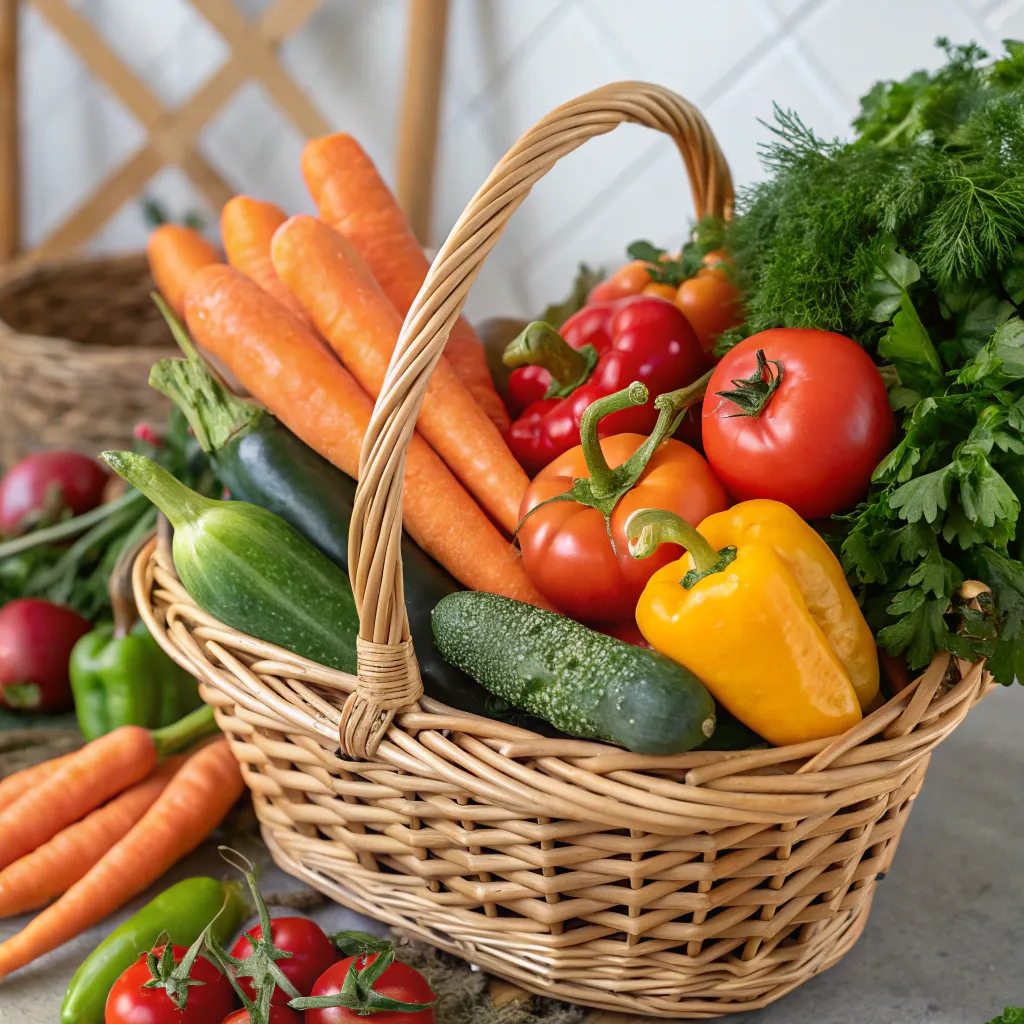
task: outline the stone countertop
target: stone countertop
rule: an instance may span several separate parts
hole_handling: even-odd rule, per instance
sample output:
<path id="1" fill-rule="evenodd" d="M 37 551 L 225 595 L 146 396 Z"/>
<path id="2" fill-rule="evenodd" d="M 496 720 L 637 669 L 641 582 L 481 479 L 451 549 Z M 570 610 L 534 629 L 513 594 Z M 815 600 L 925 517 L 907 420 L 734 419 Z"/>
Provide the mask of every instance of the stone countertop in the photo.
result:
<path id="1" fill-rule="evenodd" d="M 1008 1005 L 1024 1005 L 1024 693 L 1016 687 L 991 695 L 935 754 L 926 781 L 909 821 L 891 872 L 878 888 L 869 922 L 861 940 L 840 964 L 762 1012 L 741 1018 L 760 1024 L 984 1024 Z M 196 873 L 224 874 L 224 867 L 212 847 L 204 847 L 180 864 L 150 892 L 112 919 L 0 983 L 0 1024 L 57 1024 L 64 987 L 87 952 L 122 919 L 169 883 Z M 324 904 L 309 913 L 331 930 L 368 927 L 366 920 L 333 904 Z M 260 880 L 266 892 L 302 887 L 270 866 Z M 21 918 L 0 922 L 0 940 L 20 928 Z"/>

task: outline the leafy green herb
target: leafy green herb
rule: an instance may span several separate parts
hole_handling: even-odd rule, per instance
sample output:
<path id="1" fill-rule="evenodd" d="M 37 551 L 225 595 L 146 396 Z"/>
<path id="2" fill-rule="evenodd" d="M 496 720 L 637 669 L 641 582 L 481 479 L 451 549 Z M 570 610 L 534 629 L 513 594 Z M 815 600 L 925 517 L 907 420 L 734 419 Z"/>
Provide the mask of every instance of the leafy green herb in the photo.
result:
<path id="1" fill-rule="evenodd" d="M 682 247 L 677 257 L 670 257 L 668 252 L 646 241 L 635 242 L 628 247 L 627 253 L 632 259 L 645 261 L 652 265 L 647 269 L 653 282 L 677 286 L 697 273 L 704 265 L 704 258 L 724 246 L 725 224 L 720 218 L 705 216 L 694 226 L 692 237 Z"/>
<path id="2" fill-rule="evenodd" d="M 1024 324 L 1017 314 L 1024 290 L 1024 44 L 1007 42 L 1005 55 L 992 63 L 978 46 L 955 47 L 940 39 L 948 61 L 936 72 L 917 72 L 901 82 L 878 83 L 863 99 L 854 142 L 821 139 L 795 114 L 778 110 L 763 157 L 771 178 L 742 192 L 725 241 L 736 262 L 749 322 L 719 339 L 720 351 L 751 333 L 779 326 L 820 328 L 856 338 L 877 361 L 890 388 L 890 404 L 902 417 L 902 434 L 892 452 L 877 467 L 865 502 L 835 523 L 839 534 L 832 539 L 880 645 L 919 669 L 942 647 L 968 658 L 985 657 L 999 682 L 1024 674 L 1024 572 L 1018 528 L 1024 485 Z M 980 579 L 993 589 L 968 608 L 957 595 L 964 579 Z"/>
<path id="3" fill-rule="evenodd" d="M 1017 1008 L 1007 1007 L 1000 1016 L 991 1020 L 988 1024 L 1024 1024 L 1024 1008 Z"/>

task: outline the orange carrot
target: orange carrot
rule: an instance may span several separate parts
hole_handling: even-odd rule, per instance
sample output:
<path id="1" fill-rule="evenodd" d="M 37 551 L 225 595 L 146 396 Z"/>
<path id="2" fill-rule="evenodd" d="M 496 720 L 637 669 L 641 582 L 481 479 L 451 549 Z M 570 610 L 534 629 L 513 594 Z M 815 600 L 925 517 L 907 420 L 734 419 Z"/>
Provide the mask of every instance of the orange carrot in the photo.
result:
<path id="1" fill-rule="evenodd" d="M 363 387 L 374 399 L 379 395 L 403 321 L 353 244 L 314 217 L 298 216 L 287 221 L 274 236 L 271 255 L 278 277 L 307 311 L 316 328 Z M 521 502 L 529 481 L 499 432 L 442 356 L 430 379 L 416 427 L 475 498 L 510 534 L 516 530 Z"/>
<path id="2" fill-rule="evenodd" d="M 157 763 L 157 748 L 151 733 L 141 727 L 128 725 L 121 727 L 93 741 L 71 756 L 52 774 L 16 800 L 0 814 L 0 868 L 4 868 L 31 851 L 118 793 L 146 777 Z"/>
<path id="3" fill-rule="evenodd" d="M 49 841 L 0 871 L 0 917 L 10 916 L 38 908 L 63 893 L 88 872 L 143 816 L 166 786 L 183 761 L 179 756 L 168 759 L 144 780 L 119 795 L 78 822 L 62 830 Z"/>
<path id="4" fill-rule="evenodd" d="M 0 812 L 25 793 L 53 774 L 75 754 L 73 752 L 40 763 L 7 776 L 0 781 Z"/>
<path id="5" fill-rule="evenodd" d="M 309 314 L 288 288 L 282 284 L 271 261 L 271 242 L 276 229 L 287 220 L 287 215 L 274 204 L 239 195 L 234 197 L 224 205 L 221 215 L 221 234 L 229 263 L 252 280 L 307 325 L 311 324 Z"/>
<path id="6" fill-rule="evenodd" d="M 366 152 L 352 136 L 340 133 L 309 141 L 303 149 L 302 168 L 305 181 L 323 219 L 356 246 L 401 316 L 405 317 L 426 277 L 430 265 L 396 200 Z M 480 339 L 463 317 L 453 327 L 444 351 L 454 370 L 501 432 L 509 427 L 509 416 L 491 378 Z"/>
<path id="7" fill-rule="evenodd" d="M 236 761 L 225 739 L 218 739 L 193 754 L 135 826 L 55 902 L 39 913 L 24 929 L 0 945 L 0 977 L 4 977 L 98 923 L 142 891 L 199 844 L 220 823 L 243 791 L 243 783 Z"/>
<path id="8" fill-rule="evenodd" d="M 162 224 L 151 233 L 147 242 L 147 257 L 151 273 L 158 289 L 174 312 L 180 317 L 183 311 L 184 295 L 190 277 L 198 269 L 209 264 L 221 262 L 221 257 L 217 249 L 194 229 L 178 224 Z"/>
<path id="9" fill-rule="evenodd" d="M 229 267 L 208 267 L 196 274 L 186 296 L 186 319 L 196 343 L 224 361 L 240 382 L 293 432 L 349 476 L 358 477 L 360 450 L 372 413 L 372 401 L 318 338 L 249 280 Z M 464 585 L 550 608 L 526 577 L 519 556 L 424 440 L 414 433 L 408 450 L 404 494 L 404 522 L 411 536 Z"/>

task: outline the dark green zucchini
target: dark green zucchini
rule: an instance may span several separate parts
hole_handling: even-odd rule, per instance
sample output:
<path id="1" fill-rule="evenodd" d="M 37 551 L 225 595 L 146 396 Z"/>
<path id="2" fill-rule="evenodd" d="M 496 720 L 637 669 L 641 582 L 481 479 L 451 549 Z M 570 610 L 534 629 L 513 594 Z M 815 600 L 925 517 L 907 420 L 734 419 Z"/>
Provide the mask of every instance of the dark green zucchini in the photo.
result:
<path id="1" fill-rule="evenodd" d="M 642 754 L 671 754 L 687 751 L 709 740 L 715 729 L 715 702 L 703 684 L 685 668 L 653 651 L 630 645 L 593 631 L 571 619 L 493 594 L 461 592 L 445 597 L 434 609 L 433 624 L 436 643 L 443 656 L 499 697 L 547 721 L 568 735 L 607 741 Z"/>
<path id="2" fill-rule="evenodd" d="M 769 746 L 763 738 L 737 719 L 726 709 L 716 702 L 716 727 L 713 735 L 696 749 L 716 751 L 728 751 L 765 748 Z"/>
<path id="3" fill-rule="evenodd" d="M 343 571 L 348 572 L 348 537 L 356 483 L 304 443 L 262 408 L 233 394 L 206 368 L 183 328 L 171 317 L 168 321 L 187 358 L 161 360 L 153 368 L 149 382 L 181 408 L 220 479 L 232 497 L 265 508 L 290 524 Z M 455 579 L 404 534 L 401 547 L 407 615 L 426 694 L 461 710 L 493 718 L 516 719 L 516 714 L 504 700 L 493 696 L 443 659 L 435 647 L 430 619 L 432 610 L 440 599 L 461 589 Z"/>
<path id="4" fill-rule="evenodd" d="M 356 672 L 356 643 L 359 621 L 348 577 L 289 524 L 265 509 L 240 501 L 222 501 L 206 498 L 189 489 L 156 463 L 135 452 L 104 452 L 102 458 L 121 476 L 150 499 L 162 511 L 174 527 L 173 551 L 175 568 L 186 590 L 199 607 L 227 625 L 326 666 L 350 673 Z"/>

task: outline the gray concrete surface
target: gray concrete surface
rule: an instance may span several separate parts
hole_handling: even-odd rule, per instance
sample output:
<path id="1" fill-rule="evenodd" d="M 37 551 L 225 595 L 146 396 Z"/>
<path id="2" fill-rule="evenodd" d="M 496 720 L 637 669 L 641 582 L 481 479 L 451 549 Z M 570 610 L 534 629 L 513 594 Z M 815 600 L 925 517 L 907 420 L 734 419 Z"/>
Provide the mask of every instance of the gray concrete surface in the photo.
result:
<path id="1" fill-rule="evenodd" d="M 1016 687 L 991 695 L 937 752 L 890 874 L 879 887 L 870 920 L 861 941 L 839 965 L 761 1013 L 732 1019 L 738 1024 L 954 1024 L 985 1024 L 1008 1004 L 1024 1006 L 1024 692 Z M 55 1024 L 65 985 L 87 951 L 125 915 L 121 915 L 0 984 L 0 1023 L 5 1024 Z M 160 884 L 198 873 L 223 873 L 214 851 L 205 848 L 180 866 Z M 367 925 L 356 916 L 331 904 L 312 913 L 332 929 Z M 262 879 L 267 892 L 295 885 L 273 868 Z M 20 920 L 0 922 L 0 940 L 17 930 Z"/>

